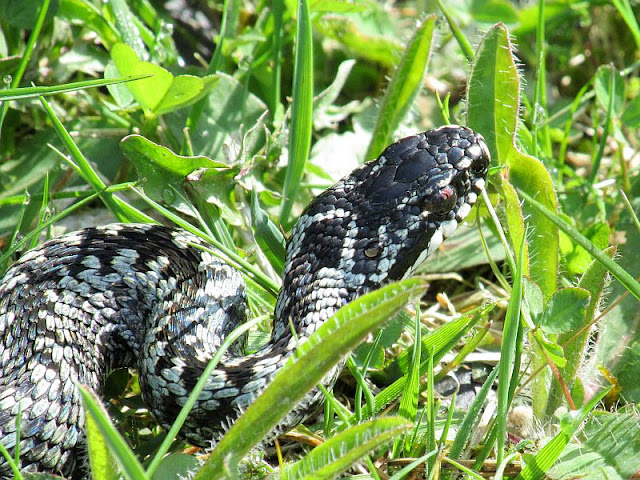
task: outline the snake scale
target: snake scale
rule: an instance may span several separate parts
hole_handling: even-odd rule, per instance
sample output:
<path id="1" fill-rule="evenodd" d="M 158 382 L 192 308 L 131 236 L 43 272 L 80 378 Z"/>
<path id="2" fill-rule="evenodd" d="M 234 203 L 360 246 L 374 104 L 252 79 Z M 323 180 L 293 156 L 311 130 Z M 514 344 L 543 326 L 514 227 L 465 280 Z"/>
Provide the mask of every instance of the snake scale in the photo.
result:
<path id="1" fill-rule="evenodd" d="M 23 469 L 73 475 L 84 448 L 84 415 L 76 381 L 99 392 L 108 372 L 119 367 L 137 367 L 143 400 L 160 425 L 168 429 L 202 371 L 227 334 L 247 318 L 245 284 L 237 271 L 201 247 L 203 240 L 183 230 L 154 225 L 115 224 L 83 230 L 55 238 L 30 251 L 8 270 L 0 282 L 0 443 L 12 453 L 16 445 L 16 416 L 21 408 L 20 457 Z M 458 227 L 484 187 L 490 156 L 483 138 L 468 128 L 449 125 L 400 140 L 387 148 L 377 159 L 358 168 L 316 198 L 299 218 L 288 241 L 282 286 L 276 304 L 272 337 L 258 352 L 245 356 L 239 349 L 228 351 L 210 378 L 182 430 L 182 437 L 196 445 L 211 446 L 268 384 L 298 344 L 304 341 L 343 305 L 382 284 L 405 276 Z M 320 396 L 316 388 L 297 405 L 278 428 L 278 433 L 297 425 Z M 9 478 L 11 471 L 0 454 L 0 478 Z M 337 369 L 324 380 L 329 384 L 335 380 Z"/>

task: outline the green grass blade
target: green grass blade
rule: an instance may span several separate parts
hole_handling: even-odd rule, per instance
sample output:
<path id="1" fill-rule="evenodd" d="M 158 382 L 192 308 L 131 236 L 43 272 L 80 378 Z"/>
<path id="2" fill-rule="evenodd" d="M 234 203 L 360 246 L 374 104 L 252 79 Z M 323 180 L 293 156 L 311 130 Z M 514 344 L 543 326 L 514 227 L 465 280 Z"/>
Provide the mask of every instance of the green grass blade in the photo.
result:
<path id="1" fill-rule="evenodd" d="M 83 179 L 98 193 L 101 199 L 120 221 L 127 222 L 153 222 L 153 219 L 130 205 L 125 201 L 112 194 L 112 192 L 107 190 L 105 185 L 75 143 L 45 98 L 41 96 L 40 99 L 41 103 L 48 115 L 58 135 L 67 149 L 70 153 L 73 161 Z"/>
<path id="2" fill-rule="evenodd" d="M 421 352 L 421 326 L 419 313 L 416 313 L 415 318 L 414 340 L 413 351 L 406 382 L 399 408 L 399 415 L 411 422 L 415 421 L 417 411 L 419 392 L 420 374 Z"/>
<path id="3" fill-rule="evenodd" d="M 20 63 L 11 81 L 11 87 L 14 88 L 18 87 L 20 83 L 29 62 L 46 16 L 47 12 L 49 8 L 50 0 L 43 0 L 36 22 L 32 30 Z M 0 133 L 1 133 L 4 120 L 9 107 L 9 103 L 0 104 Z"/>
<path id="4" fill-rule="evenodd" d="M 499 367 L 496 366 L 486 380 L 474 399 L 461 424 L 460 425 L 455 439 L 451 446 L 448 456 L 451 460 L 460 458 L 464 448 L 481 418 L 480 413 L 488 394 L 491 390 L 499 371 Z"/>
<path id="5" fill-rule="evenodd" d="M 464 316 L 456 320 L 445 324 L 422 340 L 422 349 L 428 353 L 431 349 L 434 353 L 434 363 L 438 361 L 455 346 L 460 339 L 479 321 L 481 315 L 475 316 Z M 404 390 L 407 379 L 406 375 L 393 382 L 375 397 L 375 409 L 373 413 L 367 409 L 363 415 L 366 418 L 380 411 L 386 406 L 400 396 Z M 420 376 L 425 375 L 429 367 L 429 360 L 420 363 Z M 400 367 L 401 365 L 402 355 L 398 358 Z M 354 417 L 350 421 L 355 421 Z M 489 310 L 494 307 L 488 307 Z"/>
<path id="6" fill-rule="evenodd" d="M 529 461 L 516 480 L 536 480 L 545 477 L 548 470 L 558 458 L 586 417 L 604 397 L 608 394 L 612 387 L 610 387 L 595 395 L 584 407 L 573 414 L 568 414 L 561 422 L 561 430 L 556 436 L 543 447 L 538 452 L 533 459 Z"/>
<path id="7" fill-rule="evenodd" d="M 136 75 L 112 79 L 98 79 L 74 82 L 53 86 L 38 86 L 14 88 L 4 90 L 0 90 L 0 102 L 4 102 L 24 100 L 44 96 L 50 96 L 56 94 L 82 90 L 89 88 L 94 88 L 123 83 L 146 78 L 150 75 Z"/>
<path id="8" fill-rule="evenodd" d="M 510 393 L 516 354 L 516 343 L 520 326 L 520 316 L 523 287 L 523 276 L 524 248 L 521 244 L 517 265 L 517 270 L 513 274 L 514 282 L 504 324 L 500 359 L 500 366 L 498 390 L 498 402 L 496 423 L 497 437 L 497 463 L 501 464 L 504 457 L 504 446 L 506 442 L 507 428 L 507 415 L 511 400 Z"/>
<path id="9" fill-rule="evenodd" d="M 282 480 L 315 479 L 313 480 L 331 479 L 351 466 L 370 452 L 386 444 L 407 432 L 413 426 L 404 419 L 399 417 L 385 417 L 387 418 L 376 419 L 354 426 L 338 434 L 313 450 L 303 458 L 286 469 L 282 476 Z"/>
<path id="10" fill-rule="evenodd" d="M 117 480 L 120 476 L 117 461 L 111 453 L 109 446 L 101 432 L 96 419 L 90 414 L 85 415 L 85 428 L 89 461 L 91 472 L 91 476 L 93 480 Z M 107 413 L 101 408 L 101 414 L 106 417 Z"/>
<path id="11" fill-rule="evenodd" d="M 309 6 L 307 0 L 299 0 L 298 9 L 298 22 L 291 111 L 291 120 L 289 142 L 289 156 L 284 185 L 280 222 L 283 226 L 288 227 L 291 213 L 304 172 L 310 148 L 312 127 L 313 81 L 313 48 L 311 22 Z"/>
<path id="12" fill-rule="evenodd" d="M 162 443 L 156 452 L 153 459 L 149 465 L 147 471 L 147 476 L 152 477 L 162 461 L 164 456 L 169 450 L 173 441 L 177 436 L 199 396 L 209 380 L 211 374 L 228 348 L 240 337 L 262 320 L 259 317 L 236 328 L 227 336 L 222 344 L 208 364 L 197 382 L 179 413 Z"/>
<path id="13" fill-rule="evenodd" d="M 551 157 L 551 144 L 549 128 L 548 124 L 541 123 L 544 118 L 540 118 L 542 113 L 546 118 L 547 110 L 547 96 L 546 87 L 547 83 L 546 74 L 546 52 L 544 10 L 545 4 L 544 0 L 538 0 L 538 15 L 536 35 L 536 51 L 538 62 L 535 74 L 535 82 L 533 106 L 532 119 L 532 142 L 530 154 L 537 156 L 538 134 L 538 128 L 542 126 L 541 141 L 544 148 L 544 154 Z"/>
<path id="14" fill-rule="evenodd" d="M 629 28 L 634 38 L 636 44 L 636 48 L 640 50 L 640 28 L 638 25 L 634 11 L 629 0 L 612 0 L 613 5 L 614 5 Z"/>
<path id="15" fill-rule="evenodd" d="M 371 140 L 364 158 L 369 159 L 377 157 L 391 141 L 395 131 L 411 107 L 422 85 L 432 47 L 435 23 L 435 16 L 430 16 L 425 19 L 417 30 L 406 49 L 404 54 L 388 86 L 379 111 Z"/>
<path id="16" fill-rule="evenodd" d="M 129 446 L 110 421 L 105 411 L 97 397 L 82 385 L 76 385 L 82 397 L 86 416 L 91 418 L 96 428 L 91 432 L 95 435 L 101 435 L 101 439 L 94 438 L 93 441 L 100 441 L 106 444 L 118 464 L 121 472 L 127 480 L 143 480 L 149 478 L 146 474 L 142 466 Z"/>
<path id="17" fill-rule="evenodd" d="M 436 0 L 438 7 L 442 12 L 446 19 L 448 23 L 452 33 L 459 45 L 461 50 L 468 62 L 472 62 L 474 58 L 474 53 L 470 43 L 466 37 L 459 28 L 455 22 L 452 16 L 441 0 Z"/>
<path id="18" fill-rule="evenodd" d="M 210 458 L 196 476 L 197 480 L 224 477 L 226 469 L 233 469 L 240 459 L 265 437 L 308 391 L 312 389 L 341 358 L 358 344 L 367 334 L 379 327 L 410 300 L 423 291 L 424 286 L 418 278 L 394 283 L 363 296 L 343 307 L 314 333 L 308 340 L 299 347 L 296 353 L 286 364 L 260 396 L 233 425 L 214 450 Z"/>
<path id="19" fill-rule="evenodd" d="M 616 71 L 615 67 L 610 66 L 600 68 L 610 69 L 610 76 L 608 88 L 608 100 L 606 116 L 604 122 L 602 135 L 600 139 L 599 145 L 592 163 L 591 171 L 588 179 L 591 184 L 594 183 L 599 170 L 600 164 L 604 154 L 612 121 L 615 99 L 615 92 L 616 80 L 615 82 Z"/>
<path id="20" fill-rule="evenodd" d="M 584 248 L 590 255 L 607 268 L 611 273 L 636 299 L 640 300 L 640 283 L 614 261 L 595 247 L 589 240 L 578 232 L 570 225 L 558 215 L 550 210 L 541 203 L 522 191 L 518 193 L 537 210 L 550 220 L 561 230 L 575 242 Z"/>

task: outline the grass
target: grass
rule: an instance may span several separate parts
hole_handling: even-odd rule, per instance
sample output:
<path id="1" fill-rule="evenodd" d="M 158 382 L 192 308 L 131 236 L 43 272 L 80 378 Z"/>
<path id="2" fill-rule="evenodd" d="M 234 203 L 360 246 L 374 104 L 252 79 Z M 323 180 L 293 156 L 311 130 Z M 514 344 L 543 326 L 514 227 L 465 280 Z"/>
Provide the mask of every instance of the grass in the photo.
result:
<path id="1" fill-rule="evenodd" d="M 259 342 L 273 308 L 283 262 L 283 242 L 298 214 L 321 188 L 332 183 L 330 159 L 345 165 L 371 158 L 395 138 L 447 122 L 469 125 L 487 138 L 494 162 L 487 191 L 462 232 L 422 267 L 432 284 L 424 296 L 424 278 L 390 285 L 349 305 L 330 320 L 211 453 L 195 450 L 174 436 L 159 429 L 142 405 L 135 372 L 114 372 L 101 397 L 84 391 L 92 438 L 89 451 L 94 478 L 169 478 L 197 470 L 196 478 L 332 478 L 338 475 L 359 478 L 543 477 L 630 478 L 640 470 L 639 434 L 640 295 L 638 139 L 640 104 L 638 25 L 630 2 L 521 3 L 493 0 L 490 7 L 439 0 L 430 11 L 418 0 L 387 7 L 371 2 L 255 1 L 200 2 L 197 6 L 219 33 L 211 44 L 211 29 L 173 19 L 165 1 L 26 0 L 20 10 L 0 15 L 0 70 L 7 86 L 0 95 L 0 270 L 63 223 L 107 209 L 115 220 L 175 223 L 203 237 L 246 277 L 253 320 L 248 346 Z M 348 351 L 348 374 L 327 396 L 322 420 L 310 420 L 278 442 L 249 454 L 276 422 Z M 477 393 L 471 400 L 435 393 L 450 370 L 460 377 L 480 369 L 488 373 L 474 380 Z M 17 471 L 16 452 L 0 449 Z M 451 272 L 445 279 L 428 269 Z M 359 343 L 372 332 L 376 340 Z M 410 301 L 414 315 L 402 309 Z M 340 330 L 339 341 L 327 331 Z M 514 416 L 525 409 L 522 423 Z M 599 437 L 599 423 L 608 433 Z"/>

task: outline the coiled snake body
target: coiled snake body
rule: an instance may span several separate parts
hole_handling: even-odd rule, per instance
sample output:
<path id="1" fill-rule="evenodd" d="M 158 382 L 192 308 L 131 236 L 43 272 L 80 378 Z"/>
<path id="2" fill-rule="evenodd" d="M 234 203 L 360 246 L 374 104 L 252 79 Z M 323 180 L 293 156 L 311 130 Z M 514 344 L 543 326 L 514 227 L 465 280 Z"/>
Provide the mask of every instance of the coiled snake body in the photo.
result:
<path id="1" fill-rule="evenodd" d="M 83 443 L 84 414 L 75 381 L 99 391 L 107 373 L 116 367 L 137 367 L 144 401 L 161 426 L 169 427 L 201 373 L 227 333 L 246 318 L 244 283 L 237 271 L 200 247 L 202 240 L 182 230 L 160 226 L 115 224 L 71 233 L 49 241 L 24 255 L 0 280 L 0 441 L 11 453 L 16 443 L 16 416 L 21 408 L 20 459 L 26 470 L 71 474 Z M 402 278 L 452 232 L 469 211 L 484 186 L 489 160 L 488 149 L 481 136 L 464 127 L 447 126 L 395 142 L 376 160 L 362 166 L 317 197 L 300 217 L 288 242 L 283 282 L 276 305 L 272 340 L 253 355 L 229 351 L 212 375 L 181 432 L 190 442 L 209 447 L 266 386 L 294 349 L 344 304 L 389 280 Z M 278 430 L 294 427 L 319 395 L 316 389 L 294 408 Z M 0 454 L 0 477 L 8 477 L 11 471 Z"/>

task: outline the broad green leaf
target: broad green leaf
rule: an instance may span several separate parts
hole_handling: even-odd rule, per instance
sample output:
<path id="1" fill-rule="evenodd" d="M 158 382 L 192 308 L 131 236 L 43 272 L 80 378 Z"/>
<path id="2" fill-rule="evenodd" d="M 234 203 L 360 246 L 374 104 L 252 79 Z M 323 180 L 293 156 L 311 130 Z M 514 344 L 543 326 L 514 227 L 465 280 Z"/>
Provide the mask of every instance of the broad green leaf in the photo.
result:
<path id="1" fill-rule="evenodd" d="M 552 340 L 541 330 L 535 330 L 535 339 L 537 340 L 536 347 L 544 349 L 545 358 L 554 363 L 557 367 L 562 368 L 566 366 L 567 362 L 562 347 Z M 546 391 L 545 395 L 549 395 Z"/>
<path id="2" fill-rule="evenodd" d="M 190 213 L 190 209 L 183 199 L 174 192 L 183 192 L 183 185 L 187 176 L 198 169 L 219 169 L 223 171 L 230 171 L 228 165 L 215 161 L 203 156 L 188 157 L 177 155 L 167 148 L 157 144 L 139 135 L 130 135 L 121 140 L 121 148 L 124 153 L 134 165 L 142 182 L 145 192 L 156 201 L 163 202 L 171 205 L 184 213 Z M 228 180 L 224 185 L 229 186 Z"/>
<path id="3" fill-rule="evenodd" d="M 173 480 L 183 478 L 189 478 L 191 473 L 197 471 L 201 464 L 200 460 L 196 456 L 180 453 L 172 453 L 163 458 L 152 477 L 152 480 Z"/>
<path id="4" fill-rule="evenodd" d="M 136 100 L 143 108 L 147 114 L 158 115 L 164 114 L 192 104 L 209 93 L 214 86 L 219 80 L 217 76 L 212 75 L 202 78 L 189 75 L 183 75 L 175 77 L 165 69 L 149 62 L 140 60 L 135 52 L 127 44 L 117 43 L 111 48 L 111 55 L 120 75 L 126 76 L 143 75 L 151 75 L 151 77 L 128 85 L 129 89 Z"/>
<path id="5" fill-rule="evenodd" d="M 551 210 L 543 204 L 523 191 L 519 192 L 528 203 L 554 223 L 559 228 L 575 242 L 582 246 L 587 252 L 599 262 L 603 264 L 611 273 L 636 299 L 640 300 L 640 283 L 636 280 L 626 271 L 610 258 L 603 253 L 598 249 L 585 237 L 578 232 L 555 212 Z"/>
<path id="6" fill-rule="evenodd" d="M 299 347 L 296 353 L 279 372 L 260 396 L 234 424 L 213 451 L 210 458 L 197 475 L 195 479 L 214 478 L 222 478 L 225 474 L 226 469 L 233 469 L 240 459 L 275 427 L 278 423 L 326 374 L 348 352 L 360 343 L 365 336 L 383 324 L 396 312 L 411 299 L 423 291 L 424 286 L 418 279 L 411 279 L 391 284 L 361 297 L 343 307 L 317 330 L 310 338 Z"/>
<path id="7" fill-rule="evenodd" d="M 606 282 L 608 272 L 604 266 L 594 259 L 582 277 L 578 285 L 581 289 L 585 289 L 590 295 L 590 301 L 583 320 L 576 329 L 558 336 L 557 344 L 562 346 L 567 363 L 559 372 L 566 385 L 572 389 L 572 397 L 577 406 L 583 405 L 574 396 L 573 388 L 577 383 L 576 376 L 586 355 L 587 343 L 592 330 L 588 327 L 595 319 Z M 546 412 L 549 419 L 562 403 L 564 396 L 560 384 L 554 380 L 549 391 Z M 611 247 L 604 252 L 608 257 L 613 257 L 616 251 L 616 247 Z"/>
<path id="8" fill-rule="evenodd" d="M 401 60 L 388 86 L 377 116 L 377 120 L 365 158 L 367 161 L 380 155 L 386 146 L 390 144 L 395 131 L 408 112 L 421 88 L 431 50 L 435 24 L 435 15 L 426 18 L 417 30 L 409 43 Z"/>
<path id="9" fill-rule="evenodd" d="M 137 459 L 134 453 L 110 421 L 106 412 L 95 395 L 79 384 L 77 387 L 82 397 L 86 416 L 92 419 L 88 421 L 93 423 L 92 431 L 94 435 L 99 435 L 101 439 L 95 439 L 96 442 L 106 445 L 119 466 L 120 472 L 127 480 L 143 480 L 148 478 L 142 466 Z"/>
<path id="10" fill-rule="evenodd" d="M 413 425 L 406 420 L 398 417 L 387 417 L 368 421 L 350 428 L 325 441 L 300 460 L 287 468 L 282 475 L 282 480 L 311 479 L 317 480 L 334 478 L 340 473 L 349 468 L 368 453 L 388 443 L 407 432 Z"/>
<path id="11" fill-rule="evenodd" d="M 584 273 L 586 269 L 592 261 L 591 256 L 580 245 L 573 243 L 566 234 L 561 233 L 560 240 L 561 250 L 564 256 L 569 274 L 574 275 L 579 275 Z M 596 247 L 602 250 L 608 247 L 611 233 L 609 225 L 605 222 L 597 222 L 590 225 L 583 233 L 585 237 L 589 239 Z M 561 248 L 564 242 L 565 248 Z"/>
<path id="12" fill-rule="evenodd" d="M 211 168 L 201 169 L 187 176 L 187 184 L 196 195 L 205 202 L 205 208 L 209 205 L 213 205 L 216 210 L 210 212 L 211 217 L 215 219 L 220 216 L 230 225 L 240 226 L 242 221 L 233 192 L 236 184 L 235 177 L 238 172 L 237 168 Z"/>
<path id="13" fill-rule="evenodd" d="M 370 34 L 363 32 L 353 20 L 346 16 L 341 16 L 327 15 L 314 22 L 314 27 L 319 33 L 340 43 L 356 56 L 382 65 L 386 67 L 392 67 L 397 58 L 403 53 L 403 46 L 397 39 L 386 36 Z"/>
<path id="14" fill-rule="evenodd" d="M 288 227 L 291 213 L 304 172 L 310 149 L 312 129 L 313 89 L 313 45 L 310 13 L 308 4 L 306 0 L 299 0 L 298 7 L 297 29 L 291 112 L 291 122 L 289 138 L 289 155 L 282 194 L 283 198 L 280 216 L 280 222 L 283 226 Z"/>
<path id="15" fill-rule="evenodd" d="M 590 294 L 587 290 L 580 288 L 571 287 L 557 290 L 548 301 L 543 312 L 538 319 L 539 325 L 543 331 L 549 334 L 559 334 L 564 333 L 581 328 L 584 324 L 586 309 L 590 302 Z"/>
<path id="16" fill-rule="evenodd" d="M 529 271 L 531 278 L 541 289 L 546 300 L 557 290 L 559 254 L 559 238 L 557 226 L 544 215 L 525 201 L 521 209 L 531 231 L 531 235 L 528 239 Z M 543 164 L 537 159 L 514 150 L 508 161 L 509 182 L 520 192 L 525 192 L 553 211 L 557 210 L 557 199 L 552 179 Z"/>
<path id="17" fill-rule="evenodd" d="M 468 126 L 483 135 L 490 150 L 493 164 L 505 165 L 515 147 L 514 143 L 518 120 L 520 91 L 520 80 L 513 53 L 513 49 L 506 26 L 500 23 L 491 28 L 483 38 L 477 50 L 470 75 L 467 94 L 468 106 Z"/>

